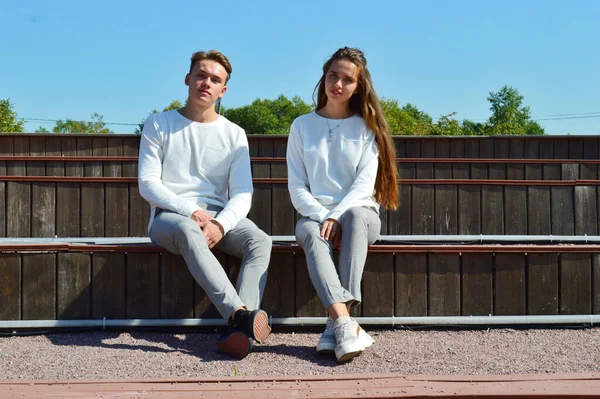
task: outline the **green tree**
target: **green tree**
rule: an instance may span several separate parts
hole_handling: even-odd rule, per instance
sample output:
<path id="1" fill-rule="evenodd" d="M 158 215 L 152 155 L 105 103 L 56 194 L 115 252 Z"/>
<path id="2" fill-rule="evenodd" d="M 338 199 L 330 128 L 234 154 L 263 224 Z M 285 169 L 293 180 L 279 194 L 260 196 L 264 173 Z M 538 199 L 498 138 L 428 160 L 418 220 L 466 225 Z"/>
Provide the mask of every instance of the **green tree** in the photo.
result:
<path id="1" fill-rule="evenodd" d="M 296 96 L 290 99 L 281 94 L 277 99 L 273 100 L 263 99 L 257 99 L 249 105 L 236 108 L 223 108 L 222 112 L 225 117 L 245 129 L 248 134 L 288 134 L 290 126 L 294 119 L 301 115 L 311 112 L 312 108 L 305 102 L 300 97 Z"/>
<path id="2" fill-rule="evenodd" d="M 62 120 L 58 120 L 52 130 L 55 133 L 91 133 L 100 134 L 113 133 L 110 129 L 106 127 L 106 124 L 103 120 L 103 116 L 95 112 L 92 116 L 90 121 L 78 121 L 70 119 Z"/>
<path id="3" fill-rule="evenodd" d="M 50 131 L 45 128 L 41 126 L 39 126 L 36 130 L 35 132 L 38 133 L 50 133 Z"/>
<path id="4" fill-rule="evenodd" d="M 466 120 L 463 120 L 462 125 L 463 135 L 474 136 L 480 136 L 485 135 L 485 124 L 472 121 L 468 119 L 464 119 Z"/>
<path id="5" fill-rule="evenodd" d="M 506 84 L 501 90 L 495 93 L 491 92 L 487 99 L 491 104 L 490 109 L 492 113 L 485 127 L 485 133 L 488 135 L 507 135 L 544 134 L 544 129 L 536 122 L 531 120 L 529 106 L 523 105 L 524 97 L 515 89 Z"/>
<path id="6" fill-rule="evenodd" d="M 433 127 L 432 120 L 430 116 L 413 105 L 409 103 L 400 108 L 397 100 L 392 99 L 382 98 L 380 102 L 384 115 L 388 123 L 390 133 L 394 135 L 425 135 L 430 134 Z"/>
<path id="7" fill-rule="evenodd" d="M 0 99 L 0 132 L 23 132 L 24 128 L 24 119 L 18 119 L 18 114 L 14 110 L 9 98 L 7 99 Z"/>
<path id="8" fill-rule="evenodd" d="M 442 115 L 438 120 L 433 126 L 429 134 L 432 135 L 453 136 L 464 135 L 463 127 L 459 121 L 453 118 L 456 113 L 453 112 L 447 115 Z"/>
<path id="9" fill-rule="evenodd" d="M 177 100 L 173 100 L 168 106 L 164 108 L 162 112 L 179 109 L 183 107 L 181 101 Z M 134 133 L 138 134 L 142 133 L 146 118 L 143 118 L 134 131 Z M 155 114 L 161 112 L 156 109 L 154 109 L 148 114 L 150 115 Z"/>

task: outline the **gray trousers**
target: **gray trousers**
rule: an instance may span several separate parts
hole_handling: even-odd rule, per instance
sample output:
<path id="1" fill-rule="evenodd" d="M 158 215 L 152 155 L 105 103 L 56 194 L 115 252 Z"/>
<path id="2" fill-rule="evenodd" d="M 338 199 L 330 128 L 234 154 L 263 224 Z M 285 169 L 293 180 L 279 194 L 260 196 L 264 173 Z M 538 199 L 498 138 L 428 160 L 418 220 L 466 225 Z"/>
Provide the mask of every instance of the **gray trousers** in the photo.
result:
<path id="1" fill-rule="evenodd" d="M 364 207 L 356 207 L 346 210 L 339 219 L 342 232 L 342 239 L 339 257 L 339 278 L 333 259 L 331 244 L 320 236 L 321 224 L 303 216 L 298 222 L 295 230 L 297 242 L 305 252 L 306 261 L 310 277 L 318 295 L 327 310 L 333 303 L 345 303 L 353 307 L 359 304 L 361 300 L 361 282 L 367 255 L 368 246 L 377 240 L 380 232 L 381 222 L 377 213 L 372 209 Z"/>
<path id="2" fill-rule="evenodd" d="M 235 289 L 230 281 L 227 274 L 217 259 L 209 248 L 203 232 L 196 222 L 189 218 L 167 210 L 163 210 L 155 217 L 150 232 L 150 237 L 152 241 L 173 253 L 182 255 L 192 275 L 223 317 L 228 320 L 236 309 L 245 306 L 250 310 L 258 309 L 263 295 L 267 277 L 267 269 L 270 259 L 272 244 L 271 238 L 247 218 L 243 219 L 231 230 L 225 235 L 215 248 L 228 254 L 242 259 L 240 270 Z M 213 217 L 219 212 L 208 210 Z"/>

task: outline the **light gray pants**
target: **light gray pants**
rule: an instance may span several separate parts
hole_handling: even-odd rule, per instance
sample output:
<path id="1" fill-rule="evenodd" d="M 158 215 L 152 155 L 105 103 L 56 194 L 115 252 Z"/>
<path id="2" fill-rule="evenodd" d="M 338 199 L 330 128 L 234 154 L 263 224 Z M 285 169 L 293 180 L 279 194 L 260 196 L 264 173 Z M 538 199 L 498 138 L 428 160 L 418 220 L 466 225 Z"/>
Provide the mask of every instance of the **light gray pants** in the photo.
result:
<path id="1" fill-rule="evenodd" d="M 270 259 L 272 244 L 271 238 L 247 218 L 243 219 L 231 230 L 225 235 L 215 248 L 228 254 L 242 259 L 240 270 L 235 289 L 230 281 L 227 274 L 217 259 L 208 247 L 204 234 L 196 222 L 189 218 L 167 210 L 163 210 L 155 217 L 150 232 L 150 237 L 152 241 L 173 253 L 182 255 L 192 275 L 223 317 L 228 320 L 236 309 L 245 306 L 250 310 L 258 309 L 263 295 L 267 277 L 267 269 Z M 208 210 L 213 217 L 219 212 Z"/>
<path id="2" fill-rule="evenodd" d="M 339 257 L 339 278 L 333 260 L 331 244 L 320 236 L 321 224 L 303 216 L 297 223 L 295 232 L 297 241 L 305 253 L 307 265 L 310 277 L 319 297 L 327 310 L 333 303 L 344 303 L 349 304 L 353 307 L 359 304 L 361 300 L 361 282 L 367 255 L 368 246 L 378 238 L 381 226 L 381 222 L 377 213 L 372 209 L 364 207 L 356 207 L 346 210 L 339 219 L 342 232 L 342 239 Z"/>

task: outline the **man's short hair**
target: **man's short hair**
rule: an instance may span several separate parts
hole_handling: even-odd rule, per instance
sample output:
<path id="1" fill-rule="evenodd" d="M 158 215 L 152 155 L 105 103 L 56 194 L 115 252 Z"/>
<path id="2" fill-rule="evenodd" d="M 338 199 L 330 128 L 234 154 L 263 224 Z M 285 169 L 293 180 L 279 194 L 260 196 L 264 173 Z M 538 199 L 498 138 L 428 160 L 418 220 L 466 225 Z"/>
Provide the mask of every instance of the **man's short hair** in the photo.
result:
<path id="1" fill-rule="evenodd" d="M 202 51 L 198 51 L 193 54 L 191 58 L 190 68 L 189 73 L 191 74 L 194 67 L 197 63 L 203 60 L 210 60 L 219 63 L 227 72 L 226 84 L 231 77 L 232 69 L 231 64 L 225 55 L 220 52 L 216 50 L 209 50 L 208 52 Z"/>

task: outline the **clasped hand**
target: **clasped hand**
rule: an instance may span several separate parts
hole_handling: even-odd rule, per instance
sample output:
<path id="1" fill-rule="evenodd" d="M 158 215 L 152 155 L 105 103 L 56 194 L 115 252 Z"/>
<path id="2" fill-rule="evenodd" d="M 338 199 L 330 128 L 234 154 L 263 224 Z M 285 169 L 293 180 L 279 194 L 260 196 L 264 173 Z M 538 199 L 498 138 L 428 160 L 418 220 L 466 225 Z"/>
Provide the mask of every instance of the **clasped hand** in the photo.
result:
<path id="1" fill-rule="evenodd" d="M 192 214 L 191 219 L 196 222 L 203 232 L 207 242 L 209 248 L 211 249 L 220 242 L 224 234 L 224 230 L 222 226 L 219 222 L 212 218 L 212 216 L 203 210 L 198 210 Z"/>
<path id="2" fill-rule="evenodd" d="M 342 235 L 342 231 L 340 223 L 336 220 L 331 218 L 324 220 L 320 235 L 327 241 L 329 241 L 334 249 L 339 249 L 341 244 Z"/>

